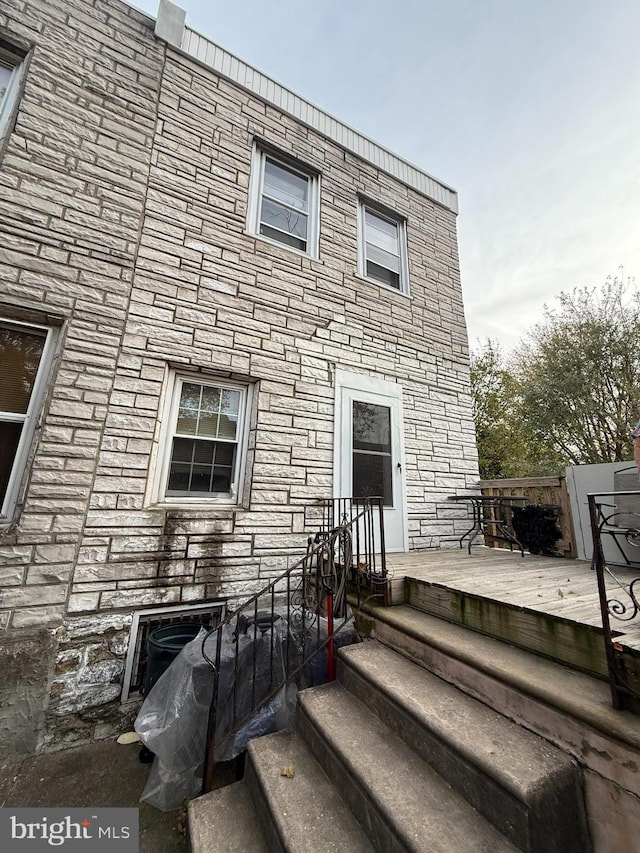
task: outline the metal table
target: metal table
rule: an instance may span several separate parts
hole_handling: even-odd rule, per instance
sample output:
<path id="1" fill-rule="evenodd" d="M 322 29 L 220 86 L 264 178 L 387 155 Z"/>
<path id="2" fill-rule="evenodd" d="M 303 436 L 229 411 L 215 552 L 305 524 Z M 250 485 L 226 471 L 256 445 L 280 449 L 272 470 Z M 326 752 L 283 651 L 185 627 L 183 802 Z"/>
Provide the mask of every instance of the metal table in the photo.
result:
<path id="1" fill-rule="evenodd" d="M 489 536 L 494 539 L 507 542 L 513 551 L 514 544 L 520 551 L 524 558 L 524 547 L 512 532 L 510 507 L 515 503 L 527 502 L 528 498 L 523 496 L 455 495 L 447 497 L 450 501 L 470 504 L 472 508 L 473 525 L 461 537 L 459 541 L 462 549 L 464 541 L 468 539 L 468 553 L 471 554 L 471 547 L 477 534 Z"/>

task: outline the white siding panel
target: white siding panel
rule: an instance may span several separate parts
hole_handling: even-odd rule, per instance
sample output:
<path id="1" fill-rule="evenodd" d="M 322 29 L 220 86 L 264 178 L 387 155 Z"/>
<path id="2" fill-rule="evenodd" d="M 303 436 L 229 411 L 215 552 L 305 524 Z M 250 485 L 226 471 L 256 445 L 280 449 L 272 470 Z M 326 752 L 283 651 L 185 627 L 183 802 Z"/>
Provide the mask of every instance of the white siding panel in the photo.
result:
<path id="1" fill-rule="evenodd" d="M 189 56 L 303 123 L 426 196 L 457 213 L 457 192 L 406 161 L 331 116 L 194 31 L 185 27 L 182 44 L 182 51 Z"/>

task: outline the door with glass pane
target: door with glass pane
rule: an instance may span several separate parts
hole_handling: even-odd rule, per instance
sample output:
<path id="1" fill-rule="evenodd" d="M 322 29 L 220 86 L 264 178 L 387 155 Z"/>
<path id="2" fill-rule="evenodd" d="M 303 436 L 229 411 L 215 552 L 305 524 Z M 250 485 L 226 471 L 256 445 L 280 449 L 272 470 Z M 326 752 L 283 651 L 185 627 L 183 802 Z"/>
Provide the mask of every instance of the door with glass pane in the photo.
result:
<path id="1" fill-rule="evenodd" d="M 402 392 L 399 386 L 384 382 L 376 382 L 365 377 L 353 375 L 353 379 L 339 385 L 337 398 L 339 425 L 336 444 L 337 459 L 337 496 L 370 497 L 383 497 L 386 547 L 388 551 L 406 551 L 405 491 L 403 475 L 402 406 Z M 365 387 L 350 387 L 357 384 Z"/>

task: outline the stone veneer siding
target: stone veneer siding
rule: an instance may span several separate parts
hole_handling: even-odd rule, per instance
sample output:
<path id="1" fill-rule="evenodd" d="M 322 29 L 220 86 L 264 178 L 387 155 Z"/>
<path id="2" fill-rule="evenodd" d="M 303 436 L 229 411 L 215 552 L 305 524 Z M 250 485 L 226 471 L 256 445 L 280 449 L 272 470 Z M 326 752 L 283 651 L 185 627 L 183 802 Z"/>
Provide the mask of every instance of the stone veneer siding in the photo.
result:
<path id="1" fill-rule="evenodd" d="M 44 677 L 55 742 L 100 734 L 100 705 L 119 696 L 125 630 L 131 614 L 119 614 L 92 624 L 90 633 L 80 625 L 75 642 L 73 620 L 66 620 L 72 580 L 96 479 L 96 467 L 129 309 L 131 287 L 148 181 L 165 46 L 153 37 L 152 21 L 123 3 L 83 0 L 4 0 L 0 7 L 0 35 L 29 51 L 29 63 L 15 123 L 2 154 L 0 166 L 0 315 L 59 326 L 58 349 L 13 524 L 0 536 L 0 621 L 10 644 L 2 644 L 1 669 L 16 679 L 16 640 L 24 636 L 24 648 L 39 649 L 49 664 Z M 0 756 L 25 752 L 23 740 L 11 736 L 33 725 L 32 751 L 43 737 L 34 705 L 28 715 L 16 714 L 2 725 Z M 16 691 L 24 691 L 43 666 L 23 664 Z M 75 701 L 65 701 L 65 677 L 78 672 L 74 680 Z M 77 717 L 78 708 L 88 709 L 84 720 Z"/>
<path id="2" fill-rule="evenodd" d="M 0 617 L 9 632 L 42 629 L 56 637 L 44 745 L 53 746 L 107 734 L 130 720 L 132 709 L 117 707 L 132 612 L 140 608 L 224 598 L 238 600 L 298 557 L 313 526 L 312 501 L 333 493 L 334 374 L 337 368 L 400 383 L 404 392 L 405 460 L 410 548 L 429 548 L 450 542 L 455 532 L 445 496 L 478 480 L 469 387 L 467 342 L 462 305 L 454 214 L 154 38 L 149 19 L 116 0 L 52 2 L 10 0 L 0 13 L 0 29 L 35 46 L 17 119 L 0 171 L 1 265 L 0 314 L 60 324 L 59 350 L 14 525 L 0 537 L 1 572 Z M 253 382 L 255 386 L 243 506 L 188 509 L 150 504 L 150 483 L 157 462 L 159 425 L 170 367 Z M 314 260 L 245 233 L 253 138 L 292 155 L 321 173 L 320 258 Z M 382 203 L 407 219 L 410 298 L 357 277 L 357 195 Z"/>

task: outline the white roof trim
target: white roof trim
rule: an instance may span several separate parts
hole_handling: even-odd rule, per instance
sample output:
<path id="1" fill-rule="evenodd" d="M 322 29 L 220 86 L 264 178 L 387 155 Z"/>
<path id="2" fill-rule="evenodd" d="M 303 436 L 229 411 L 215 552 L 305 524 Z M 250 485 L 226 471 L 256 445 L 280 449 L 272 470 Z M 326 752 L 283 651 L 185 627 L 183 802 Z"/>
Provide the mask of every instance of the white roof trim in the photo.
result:
<path id="1" fill-rule="evenodd" d="M 190 28 L 180 25 L 182 17 L 180 9 L 168 0 L 161 0 L 155 30 L 156 34 L 185 54 L 298 120 L 334 142 L 441 205 L 458 213 L 457 192 L 428 174 L 312 104 Z"/>

